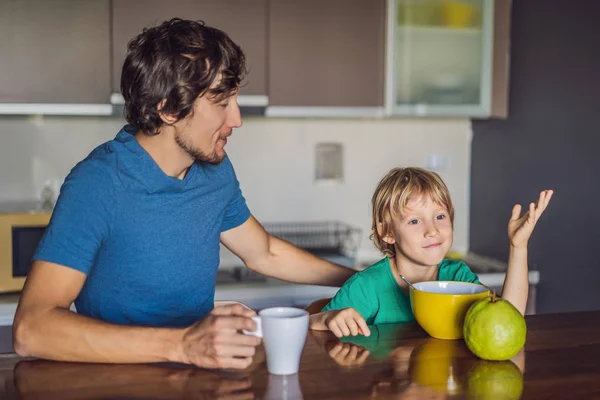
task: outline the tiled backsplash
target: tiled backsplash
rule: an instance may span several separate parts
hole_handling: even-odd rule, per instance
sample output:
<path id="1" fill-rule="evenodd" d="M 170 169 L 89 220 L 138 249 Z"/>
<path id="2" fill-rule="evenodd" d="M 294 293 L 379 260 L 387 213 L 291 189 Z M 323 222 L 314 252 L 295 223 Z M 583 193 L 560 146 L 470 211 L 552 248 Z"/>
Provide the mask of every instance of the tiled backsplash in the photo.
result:
<path id="1" fill-rule="evenodd" d="M 456 208 L 454 248 L 466 251 L 468 244 L 468 199 L 470 168 L 471 127 L 468 119 L 283 119 L 247 118 L 242 128 L 235 130 L 226 148 L 235 167 L 243 192 L 254 215 L 262 222 L 338 220 L 357 226 L 363 230 L 359 260 L 376 259 L 379 255 L 368 239 L 370 224 L 370 199 L 377 182 L 393 166 L 426 166 L 430 155 L 440 156 L 447 165 L 438 171 L 450 188 Z M 113 138 L 125 121 L 117 118 L 87 117 L 0 117 L 0 202 L 38 198 L 47 179 L 63 179 L 75 163 L 84 157 L 98 144 Z M 315 145 L 326 142 L 343 144 L 344 183 L 327 185 L 314 183 Z M 223 265 L 232 259 L 224 252 Z"/>

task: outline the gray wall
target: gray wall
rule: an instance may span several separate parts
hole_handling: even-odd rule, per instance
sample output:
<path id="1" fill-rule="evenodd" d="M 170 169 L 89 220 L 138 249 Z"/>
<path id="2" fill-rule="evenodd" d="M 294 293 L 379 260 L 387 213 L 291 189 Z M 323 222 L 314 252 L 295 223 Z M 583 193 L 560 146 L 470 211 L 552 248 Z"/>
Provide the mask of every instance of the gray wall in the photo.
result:
<path id="1" fill-rule="evenodd" d="M 530 242 L 529 265 L 537 265 L 541 274 L 538 296 L 539 313 L 600 309 L 600 213 L 600 130 L 600 1 L 514 0 L 512 22 L 510 116 L 506 121 L 473 121 L 470 250 L 505 260 L 508 253 L 506 226 L 513 203 L 525 203 L 535 198 L 541 189 L 552 188 L 557 192 L 549 208 L 538 225 Z"/>

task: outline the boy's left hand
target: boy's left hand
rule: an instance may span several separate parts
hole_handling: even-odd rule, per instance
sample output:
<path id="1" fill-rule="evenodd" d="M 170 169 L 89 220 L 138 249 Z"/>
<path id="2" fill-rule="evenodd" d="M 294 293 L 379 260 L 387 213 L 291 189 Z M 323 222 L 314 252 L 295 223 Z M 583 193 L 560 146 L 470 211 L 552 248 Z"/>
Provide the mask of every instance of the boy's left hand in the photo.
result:
<path id="1" fill-rule="evenodd" d="M 521 205 L 518 204 L 513 207 L 511 218 L 508 225 L 508 233 L 510 245 L 515 248 L 519 248 L 526 247 L 529 239 L 538 220 L 541 216 L 552 198 L 553 190 L 543 190 L 540 194 L 537 204 L 531 203 L 530 202 L 529 209 L 524 215 L 520 217 L 521 211 Z"/>

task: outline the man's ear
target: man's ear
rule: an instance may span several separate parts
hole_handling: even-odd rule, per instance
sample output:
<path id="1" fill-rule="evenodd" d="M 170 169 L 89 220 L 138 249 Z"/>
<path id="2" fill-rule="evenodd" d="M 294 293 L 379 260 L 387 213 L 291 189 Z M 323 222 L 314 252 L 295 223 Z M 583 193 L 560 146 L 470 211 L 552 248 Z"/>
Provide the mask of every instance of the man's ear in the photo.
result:
<path id="1" fill-rule="evenodd" d="M 163 99 L 157 106 L 157 110 L 162 121 L 167 125 L 171 125 L 177 122 L 177 118 L 175 115 L 164 113 L 161 111 L 166 103 L 166 99 Z"/>
<path id="2" fill-rule="evenodd" d="M 382 222 L 378 222 L 377 225 L 377 231 L 382 240 L 391 245 L 395 244 L 395 238 L 393 234 L 388 234 L 390 233 L 385 234 L 384 231 Z"/>

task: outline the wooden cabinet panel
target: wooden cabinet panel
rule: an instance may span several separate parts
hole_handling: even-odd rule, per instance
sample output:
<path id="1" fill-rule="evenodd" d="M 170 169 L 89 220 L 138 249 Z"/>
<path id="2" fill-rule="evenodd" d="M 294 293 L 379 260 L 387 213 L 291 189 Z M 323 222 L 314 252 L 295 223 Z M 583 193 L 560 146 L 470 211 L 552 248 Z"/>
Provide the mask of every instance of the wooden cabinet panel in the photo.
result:
<path id="1" fill-rule="evenodd" d="M 245 81 L 246 84 L 239 93 L 243 95 L 267 95 L 266 78 L 266 68 L 267 0 L 173 0 L 169 1 L 159 0 L 113 0 L 113 21 L 112 25 L 113 43 L 113 79 L 112 88 L 115 93 L 120 93 L 120 75 L 128 41 L 141 32 L 144 27 L 154 26 L 174 17 L 185 19 L 202 20 L 208 25 L 225 31 L 245 52 L 247 59 L 248 74 Z"/>
<path id="2" fill-rule="evenodd" d="M 0 55 L 0 99 L 0 103 L 108 103 L 110 95 L 110 0 L 0 0 Z"/>
<path id="3" fill-rule="evenodd" d="M 385 22 L 385 0 L 271 0 L 269 6 L 269 82 L 269 104 L 276 106 L 383 107 Z"/>
<path id="4" fill-rule="evenodd" d="M 508 118 L 508 113 L 509 107 L 508 102 L 508 98 L 510 78 L 509 72 L 510 68 L 510 35 L 512 4 L 512 0 L 495 0 L 494 5 L 493 61 L 492 70 L 492 87 L 491 110 L 491 117 L 504 119 Z"/>

